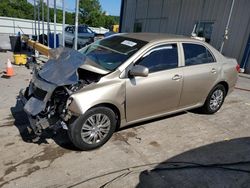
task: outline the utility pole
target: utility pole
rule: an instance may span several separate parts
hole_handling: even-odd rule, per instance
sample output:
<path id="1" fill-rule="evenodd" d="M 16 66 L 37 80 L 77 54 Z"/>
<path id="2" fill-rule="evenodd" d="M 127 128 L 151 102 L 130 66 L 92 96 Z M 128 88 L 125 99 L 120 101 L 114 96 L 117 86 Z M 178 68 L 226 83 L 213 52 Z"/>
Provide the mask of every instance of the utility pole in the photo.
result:
<path id="1" fill-rule="evenodd" d="M 75 17 L 75 35 L 74 46 L 75 50 L 77 50 L 77 46 L 79 45 L 77 45 L 78 33 L 78 21 L 79 7 L 79 0 L 76 0 L 76 4 Z"/>
<path id="2" fill-rule="evenodd" d="M 62 31 L 62 46 L 65 47 L 65 2 L 66 1 L 62 0 L 62 6 L 63 12 L 63 16 Z"/>
<path id="3" fill-rule="evenodd" d="M 36 0 L 34 0 L 34 25 L 35 33 L 34 31 L 35 36 L 37 36 L 36 23 Z"/>
<path id="4" fill-rule="evenodd" d="M 38 17 L 38 40 L 39 42 L 40 30 L 40 0 L 38 2 L 38 7 L 37 5 L 38 13 L 37 11 Z"/>
<path id="5" fill-rule="evenodd" d="M 230 11 L 227 23 L 225 30 L 225 31 L 222 43 L 220 48 L 220 52 L 222 53 L 224 46 L 225 40 L 229 39 L 228 38 L 229 29 L 229 25 L 230 23 L 233 10 L 235 1 L 236 0 L 232 0 L 231 8 Z"/>
<path id="6" fill-rule="evenodd" d="M 49 4 L 49 0 L 47 0 L 47 40 L 48 46 L 49 48 L 50 36 L 50 14 L 49 11 L 50 13 L 49 9 L 50 11 Z"/>
<path id="7" fill-rule="evenodd" d="M 42 38 L 42 42 L 44 45 L 44 3 L 42 0 L 42 36 L 43 34 Z"/>
<path id="8" fill-rule="evenodd" d="M 56 48 L 56 16 L 57 18 L 56 11 L 56 0 L 54 0 L 54 48 Z"/>

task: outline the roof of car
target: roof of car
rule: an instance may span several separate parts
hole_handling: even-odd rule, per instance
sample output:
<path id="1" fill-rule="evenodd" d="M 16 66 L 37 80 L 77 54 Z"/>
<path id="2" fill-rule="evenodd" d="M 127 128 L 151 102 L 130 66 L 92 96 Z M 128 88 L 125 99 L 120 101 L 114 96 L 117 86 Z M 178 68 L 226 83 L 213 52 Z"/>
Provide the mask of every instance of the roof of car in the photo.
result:
<path id="1" fill-rule="evenodd" d="M 149 42 L 157 41 L 168 40 L 191 40 L 191 41 L 195 40 L 190 37 L 179 35 L 168 34 L 158 33 L 122 33 L 124 34 L 120 34 L 125 37 L 132 38 Z"/>

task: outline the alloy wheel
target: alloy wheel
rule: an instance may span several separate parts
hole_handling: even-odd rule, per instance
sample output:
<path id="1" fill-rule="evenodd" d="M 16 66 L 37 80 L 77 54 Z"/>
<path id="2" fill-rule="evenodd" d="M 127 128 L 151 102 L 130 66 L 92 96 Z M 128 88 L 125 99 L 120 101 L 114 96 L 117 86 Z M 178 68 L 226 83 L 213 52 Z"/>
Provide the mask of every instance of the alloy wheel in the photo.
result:
<path id="1" fill-rule="evenodd" d="M 101 142 L 108 134 L 110 130 L 111 126 L 111 122 L 107 115 L 99 113 L 97 114 L 95 114 L 89 117 L 84 123 L 81 130 L 81 137 L 84 142 L 90 144 L 95 144 Z"/>
<path id="2" fill-rule="evenodd" d="M 222 103 L 224 98 L 224 94 L 222 90 L 220 89 L 218 89 L 214 91 L 210 99 L 209 105 L 212 110 L 214 111 L 220 108 L 220 107 Z"/>

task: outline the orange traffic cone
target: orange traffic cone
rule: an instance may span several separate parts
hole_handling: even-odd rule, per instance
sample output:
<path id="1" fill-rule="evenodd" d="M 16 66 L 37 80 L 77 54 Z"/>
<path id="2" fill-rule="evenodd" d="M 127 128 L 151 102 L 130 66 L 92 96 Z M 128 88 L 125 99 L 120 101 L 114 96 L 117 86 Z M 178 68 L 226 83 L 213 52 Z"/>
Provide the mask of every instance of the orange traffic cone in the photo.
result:
<path id="1" fill-rule="evenodd" d="M 8 59 L 7 64 L 6 72 L 6 76 L 10 77 L 14 76 L 14 70 L 11 63 L 10 59 Z"/>

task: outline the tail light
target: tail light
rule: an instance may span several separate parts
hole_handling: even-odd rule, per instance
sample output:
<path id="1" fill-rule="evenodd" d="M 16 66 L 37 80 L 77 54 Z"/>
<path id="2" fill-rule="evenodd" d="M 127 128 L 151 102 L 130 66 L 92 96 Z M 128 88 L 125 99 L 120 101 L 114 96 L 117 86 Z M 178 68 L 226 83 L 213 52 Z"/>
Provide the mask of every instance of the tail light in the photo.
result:
<path id="1" fill-rule="evenodd" d="M 239 74 L 240 70 L 240 66 L 237 62 L 236 69 Z"/>

